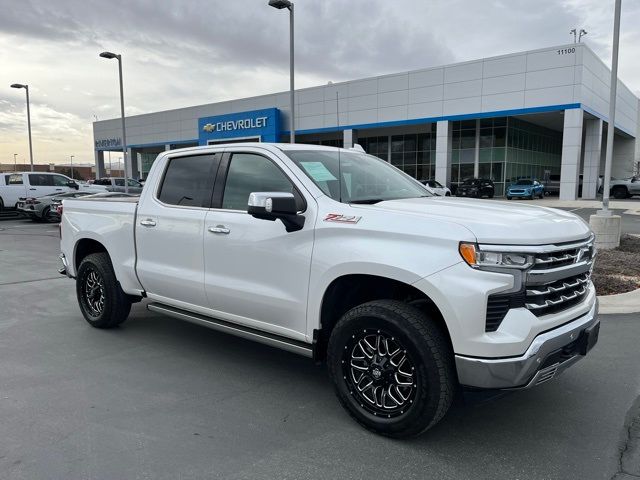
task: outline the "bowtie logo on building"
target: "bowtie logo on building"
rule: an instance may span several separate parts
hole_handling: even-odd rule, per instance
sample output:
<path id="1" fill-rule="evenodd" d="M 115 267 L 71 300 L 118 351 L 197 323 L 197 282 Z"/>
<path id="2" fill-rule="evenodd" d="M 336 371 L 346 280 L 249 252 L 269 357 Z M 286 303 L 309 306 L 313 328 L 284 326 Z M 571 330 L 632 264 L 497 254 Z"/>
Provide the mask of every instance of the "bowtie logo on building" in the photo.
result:
<path id="1" fill-rule="evenodd" d="M 210 133 L 211 132 L 215 131 L 216 127 L 215 124 L 209 123 L 208 123 L 203 126 L 203 131 Z"/>

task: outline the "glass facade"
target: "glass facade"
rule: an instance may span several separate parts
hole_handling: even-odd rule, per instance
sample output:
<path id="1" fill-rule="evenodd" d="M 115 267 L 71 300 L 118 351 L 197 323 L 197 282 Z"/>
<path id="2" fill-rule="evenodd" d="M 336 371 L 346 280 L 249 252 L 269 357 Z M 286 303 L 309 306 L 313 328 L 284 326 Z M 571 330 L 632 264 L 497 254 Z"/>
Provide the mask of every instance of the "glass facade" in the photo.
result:
<path id="1" fill-rule="evenodd" d="M 366 152 L 388 161 L 408 174 L 420 180 L 426 180 L 434 178 L 435 174 L 436 125 L 434 123 L 425 125 L 425 131 L 417 133 L 358 138 L 358 143 L 364 148 Z"/>
<path id="2" fill-rule="evenodd" d="M 523 121 L 516 118 L 509 118 L 507 145 L 507 165 L 505 178 L 507 183 L 511 182 L 523 177 L 542 180 L 550 175 L 559 175 L 561 166 L 562 142 L 562 133 Z"/>
<path id="3" fill-rule="evenodd" d="M 476 132 L 479 136 L 479 161 L 478 178 L 489 178 L 494 182 L 496 195 L 503 195 L 504 189 L 505 147 L 507 127 L 507 118 L 502 117 L 477 120 L 463 121 L 452 121 L 452 147 L 451 170 L 451 184 L 454 188 L 465 180 L 474 177 L 474 172 L 476 148 Z"/>
<path id="4" fill-rule="evenodd" d="M 450 169 L 451 174 L 450 186 L 453 190 L 466 179 L 473 178 L 475 173 L 476 151 L 478 164 L 478 178 L 489 178 L 495 183 L 495 195 L 503 197 L 506 185 L 520 178 L 534 178 L 542 181 L 552 175 L 559 175 L 560 171 L 563 133 L 512 117 L 497 117 L 481 119 L 451 121 L 452 141 Z M 372 136 L 370 129 L 367 135 L 358 135 L 357 143 L 368 153 L 387 161 L 419 180 L 435 179 L 436 122 L 410 128 L 413 133 L 403 133 L 397 128 L 389 130 L 389 134 Z M 303 143 L 337 146 L 342 147 L 342 139 L 305 140 L 304 136 L 296 140 Z"/>

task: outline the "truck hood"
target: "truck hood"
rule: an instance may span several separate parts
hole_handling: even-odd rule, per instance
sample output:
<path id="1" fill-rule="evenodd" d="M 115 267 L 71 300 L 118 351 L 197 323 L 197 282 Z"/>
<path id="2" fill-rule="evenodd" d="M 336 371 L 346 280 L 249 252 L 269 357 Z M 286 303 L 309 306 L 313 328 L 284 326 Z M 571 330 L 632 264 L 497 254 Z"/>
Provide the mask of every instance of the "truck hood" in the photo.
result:
<path id="1" fill-rule="evenodd" d="M 519 203 L 511 203 L 489 200 L 466 199 L 446 197 L 428 197 L 385 201 L 367 207 L 374 209 L 408 214 L 451 222 L 464 226 L 475 235 L 479 243 L 534 245 L 566 242 L 583 239 L 591 234 L 589 226 L 579 217 L 571 213 L 551 208 Z"/>

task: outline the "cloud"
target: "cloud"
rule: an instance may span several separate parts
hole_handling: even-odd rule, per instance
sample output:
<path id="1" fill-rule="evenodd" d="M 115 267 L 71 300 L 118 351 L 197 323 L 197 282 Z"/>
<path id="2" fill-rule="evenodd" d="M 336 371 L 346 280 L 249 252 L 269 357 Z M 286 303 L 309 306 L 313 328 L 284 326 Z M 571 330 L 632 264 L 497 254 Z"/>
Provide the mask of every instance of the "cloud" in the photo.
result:
<path id="1" fill-rule="evenodd" d="M 33 105 L 34 151 L 38 152 L 36 162 L 61 161 L 72 149 L 78 161 L 93 161 L 91 121 L 119 116 L 119 104 L 116 62 L 98 58 L 99 51 L 110 50 L 123 54 L 126 112 L 132 114 L 170 109 L 286 90 L 288 86 L 288 13 L 270 8 L 265 0 L 237 0 L 230 2 L 123 0 L 56 0 L 0 1 L 0 85 L 21 82 L 30 84 Z M 596 0 L 538 0 L 532 10 L 530 0 L 456 0 L 429 2 L 422 0 L 299 0 L 295 1 L 296 86 L 303 87 L 455 62 L 571 42 L 568 29 L 581 26 L 589 31 L 586 41 L 608 62 L 612 14 L 609 7 Z M 13 155 L 6 148 L 25 150 L 24 92 L 0 88 L 0 162 Z M 619 76 L 634 90 L 640 90 L 640 65 L 636 61 L 640 46 L 636 25 L 640 19 L 639 5 L 625 3 Z"/>

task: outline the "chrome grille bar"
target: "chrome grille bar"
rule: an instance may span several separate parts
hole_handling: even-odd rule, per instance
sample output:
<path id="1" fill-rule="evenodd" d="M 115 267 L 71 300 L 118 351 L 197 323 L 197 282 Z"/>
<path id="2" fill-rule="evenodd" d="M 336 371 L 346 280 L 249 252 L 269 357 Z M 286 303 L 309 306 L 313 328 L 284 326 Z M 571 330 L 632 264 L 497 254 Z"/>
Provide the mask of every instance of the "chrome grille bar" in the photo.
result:
<path id="1" fill-rule="evenodd" d="M 567 295 L 560 295 L 560 298 L 555 300 L 549 299 L 544 300 L 544 304 L 532 303 L 525 303 L 525 308 L 532 310 L 536 310 L 552 306 L 558 305 L 567 301 L 575 299 L 583 295 L 587 292 L 587 285 L 583 285 L 579 290 L 576 290 L 571 293 Z"/>

